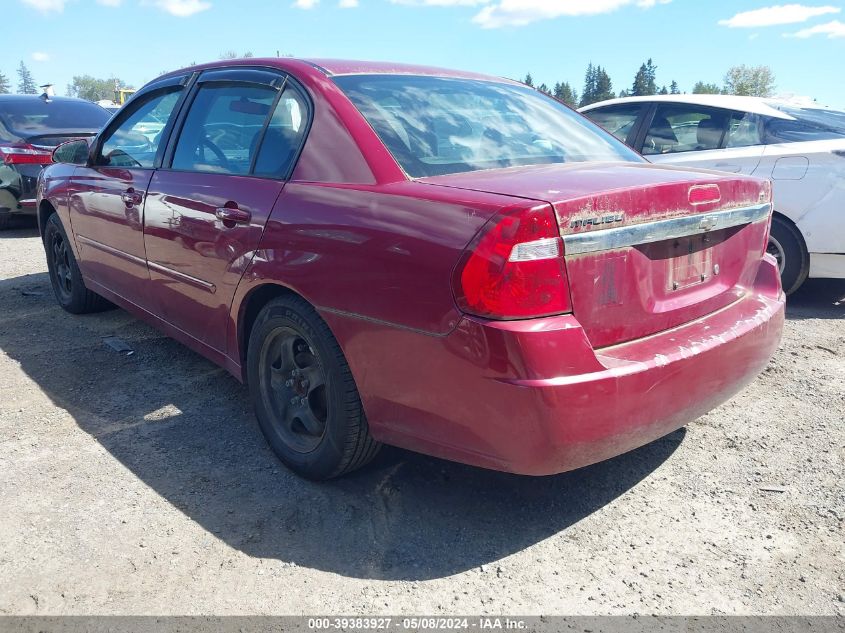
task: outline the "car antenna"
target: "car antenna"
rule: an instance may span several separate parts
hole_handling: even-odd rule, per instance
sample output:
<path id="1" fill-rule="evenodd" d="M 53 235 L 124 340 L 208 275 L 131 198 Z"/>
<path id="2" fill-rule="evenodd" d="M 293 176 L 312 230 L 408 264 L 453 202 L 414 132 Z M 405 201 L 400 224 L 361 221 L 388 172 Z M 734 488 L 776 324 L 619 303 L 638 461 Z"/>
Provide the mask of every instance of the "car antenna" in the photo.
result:
<path id="1" fill-rule="evenodd" d="M 47 103 L 51 102 L 51 98 L 55 96 L 55 93 L 53 84 L 46 84 L 39 87 L 44 91 L 40 96 L 41 99 Z"/>

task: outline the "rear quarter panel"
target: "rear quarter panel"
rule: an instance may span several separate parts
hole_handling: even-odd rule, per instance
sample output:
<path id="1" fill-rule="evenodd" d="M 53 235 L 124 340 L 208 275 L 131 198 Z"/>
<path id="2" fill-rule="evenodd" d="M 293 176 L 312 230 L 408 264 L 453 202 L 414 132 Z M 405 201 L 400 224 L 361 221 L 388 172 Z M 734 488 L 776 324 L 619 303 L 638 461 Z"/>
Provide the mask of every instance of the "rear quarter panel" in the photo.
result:
<path id="1" fill-rule="evenodd" d="M 492 194 L 443 190 L 411 182 L 377 186 L 350 186 L 288 182 L 272 213 L 259 247 L 237 290 L 230 318 L 230 350 L 239 350 L 242 360 L 245 344 L 238 327 L 245 299 L 266 283 L 291 288 L 325 314 L 394 327 L 426 335 L 443 336 L 455 328 L 460 318 L 452 293 L 452 273 L 465 247 L 492 215 L 515 201 L 511 198 Z M 338 336 L 342 348 L 348 343 Z"/>

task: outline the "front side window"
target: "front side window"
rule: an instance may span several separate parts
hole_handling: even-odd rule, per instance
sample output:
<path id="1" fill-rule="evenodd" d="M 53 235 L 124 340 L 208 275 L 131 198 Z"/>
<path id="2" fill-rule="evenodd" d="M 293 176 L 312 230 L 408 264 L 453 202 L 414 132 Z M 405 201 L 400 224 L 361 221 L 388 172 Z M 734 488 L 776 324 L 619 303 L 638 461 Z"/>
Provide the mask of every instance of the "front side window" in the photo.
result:
<path id="1" fill-rule="evenodd" d="M 589 111 L 584 114 L 622 142 L 626 142 L 640 114 L 644 108 L 644 104 L 628 104 L 622 105 L 610 106 Z"/>
<path id="2" fill-rule="evenodd" d="M 162 140 L 164 126 L 172 114 L 181 94 L 181 87 L 170 91 L 159 93 L 135 106 L 133 112 L 105 137 L 100 152 L 99 165 L 115 167 L 152 168 Z M 157 125 L 149 126 L 150 121 L 156 121 Z"/>
<path id="3" fill-rule="evenodd" d="M 553 99 L 524 86 L 489 81 L 419 76 L 385 75 L 343 75 L 333 79 L 367 120 L 404 171 L 413 178 L 515 166 L 591 161 L 617 161 L 640 162 L 641 158 L 611 135 Z"/>
<path id="4" fill-rule="evenodd" d="M 172 169 L 216 173 L 245 175 L 249 173 L 253 157 L 258 150 L 264 127 L 279 91 L 268 86 L 233 84 L 215 84 L 210 83 L 201 86 L 185 120 L 172 160 Z"/>

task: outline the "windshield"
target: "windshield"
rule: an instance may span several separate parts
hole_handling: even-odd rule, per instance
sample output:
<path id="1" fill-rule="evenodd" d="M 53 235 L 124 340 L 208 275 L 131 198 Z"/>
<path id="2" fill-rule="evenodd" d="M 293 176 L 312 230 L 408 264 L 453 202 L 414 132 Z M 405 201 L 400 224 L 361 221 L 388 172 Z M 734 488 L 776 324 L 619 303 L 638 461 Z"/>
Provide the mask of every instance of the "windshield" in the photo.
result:
<path id="1" fill-rule="evenodd" d="M 110 118 L 109 112 L 95 104 L 84 101 L 74 101 L 54 100 L 47 102 L 39 98 L 0 101 L 0 121 L 9 132 L 21 138 L 67 132 L 76 132 L 100 129 Z"/>
<path id="2" fill-rule="evenodd" d="M 337 76 L 334 80 L 365 117 L 406 173 L 413 178 L 512 166 L 591 161 L 616 161 L 643 162 L 642 158 L 603 130 L 550 97 L 524 86 L 475 80 L 414 76 L 380 75 Z"/>
<path id="3" fill-rule="evenodd" d="M 845 112 L 822 108 L 799 107 L 770 101 L 771 106 L 784 113 L 794 118 L 794 120 L 770 118 L 767 122 L 766 129 L 769 142 L 796 142 L 822 140 L 831 140 L 845 138 Z"/>

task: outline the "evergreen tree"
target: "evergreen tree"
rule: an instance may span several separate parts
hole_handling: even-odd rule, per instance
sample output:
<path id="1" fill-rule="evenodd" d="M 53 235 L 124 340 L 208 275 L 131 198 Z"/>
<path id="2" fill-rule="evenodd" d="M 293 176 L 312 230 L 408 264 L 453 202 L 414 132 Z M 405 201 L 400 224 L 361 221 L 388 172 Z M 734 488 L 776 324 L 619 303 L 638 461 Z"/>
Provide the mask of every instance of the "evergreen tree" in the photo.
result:
<path id="1" fill-rule="evenodd" d="M 670 94 L 677 95 L 675 94 L 680 94 L 679 86 L 675 80 L 674 79 L 671 83 L 670 88 Z"/>
<path id="2" fill-rule="evenodd" d="M 551 91 L 545 83 L 541 83 L 540 85 L 536 87 L 537 90 L 547 95 L 551 95 L 552 93 Z"/>
<path id="3" fill-rule="evenodd" d="M 609 76 L 603 68 L 597 65 L 595 72 L 596 77 L 595 82 L 595 87 L 594 102 L 598 102 L 615 98 L 615 94 L 612 86 L 612 82 Z"/>
<path id="4" fill-rule="evenodd" d="M 642 64 L 635 77 L 631 92 L 631 96 L 648 96 L 657 94 L 656 79 L 656 72 L 657 68 L 650 57 L 647 62 Z"/>
<path id="5" fill-rule="evenodd" d="M 531 73 L 529 72 L 523 81 L 524 84 L 530 87 L 534 87 L 533 79 Z"/>
<path id="6" fill-rule="evenodd" d="M 669 93 L 669 92 L 666 86 L 664 85 L 660 91 L 659 94 L 662 95 L 668 95 Z"/>
<path id="7" fill-rule="evenodd" d="M 577 93 L 573 90 L 568 82 L 559 83 L 554 86 L 553 96 L 564 103 L 574 108 L 578 106 L 578 100 Z"/>
<path id="8" fill-rule="evenodd" d="M 589 63 L 585 76 L 585 81 L 580 102 L 580 106 L 583 107 L 597 101 L 595 98 L 596 90 L 596 67 L 594 67 L 592 63 Z"/>
<path id="9" fill-rule="evenodd" d="M 722 91 L 716 84 L 712 83 L 707 83 L 699 81 L 693 86 L 693 94 L 720 94 Z"/>
<path id="10" fill-rule="evenodd" d="M 619 94 L 619 98 L 625 98 L 631 95 L 627 89 L 622 89 Z"/>
<path id="11" fill-rule="evenodd" d="M 25 65 L 23 61 L 21 61 L 17 71 L 19 79 L 18 88 L 18 93 L 23 94 L 38 94 L 38 91 L 36 83 L 31 73 Z"/>
<path id="12" fill-rule="evenodd" d="M 11 85 L 8 78 L 0 71 L 0 94 L 9 94 L 11 91 Z"/>

